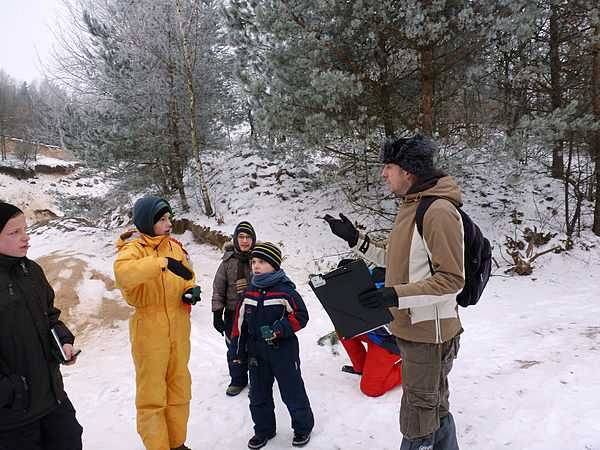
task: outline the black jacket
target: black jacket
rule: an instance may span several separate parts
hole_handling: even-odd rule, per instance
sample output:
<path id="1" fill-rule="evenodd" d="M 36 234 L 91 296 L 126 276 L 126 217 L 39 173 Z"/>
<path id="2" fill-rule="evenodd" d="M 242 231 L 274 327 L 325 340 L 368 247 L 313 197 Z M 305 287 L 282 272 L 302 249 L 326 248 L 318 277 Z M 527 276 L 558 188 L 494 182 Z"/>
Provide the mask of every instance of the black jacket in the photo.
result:
<path id="1" fill-rule="evenodd" d="M 8 430 L 28 424 L 44 416 L 66 399 L 55 346 L 51 340 L 50 328 L 54 327 L 62 344 L 74 342 L 74 336 L 59 319 L 60 310 L 54 307 L 54 292 L 47 280 L 40 266 L 27 258 L 17 258 L 0 255 L 0 430 Z"/>

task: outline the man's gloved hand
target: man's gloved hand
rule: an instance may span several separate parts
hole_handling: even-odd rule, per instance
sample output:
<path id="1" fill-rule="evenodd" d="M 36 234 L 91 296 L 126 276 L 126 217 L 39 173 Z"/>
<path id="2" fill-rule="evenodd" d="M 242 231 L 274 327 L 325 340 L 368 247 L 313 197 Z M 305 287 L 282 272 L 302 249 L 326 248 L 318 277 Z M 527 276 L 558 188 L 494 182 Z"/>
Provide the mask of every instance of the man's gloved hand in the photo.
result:
<path id="1" fill-rule="evenodd" d="M 216 311 L 213 312 L 213 326 L 217 332 L 218 332 L 222 335 L 224 334 L 225 328 L 225 324 L 223 318 L 223 309 Z"/>
<path id="2" fill-rule="evenodd" d="M 166 257 L 167 261 L 167 267 L 171 272 L 184 279 L 189 281 L 193 278 L 193 274 L 188 268 L 183 265 L 181 261 L 168 257 Z"/>
<path id="3" fill-rule="evenodd" d="M 350 220 L 344 215 L 341 212 L 339 215 L 340 219 L 337 219 L 327 213 L 323 218 L 328 223 L 330 227 L 332 232 L 337 236 L 343 239 L 348 243 L 350 247 L 356 246 L 359 236 L 359 232 Z"/>
<path id="4" fill-rule="evenodd" d="M 191 305 L 195 305 L 197 302 L 201 301 L 201 290 L 200 286 L 194 286 L 194 287 L 187 290 L 185 292 L 182 296 L 182 300 L 183 302 Z"/>
<path id="5" fill-rule="evenodd" d="M 372 289 L 364 292 L 359 295 L 358 299 L 361 304 L 366 307 L 371 308 L 398 307 L 398 297 L 394 288 L 390 287 L 385 287 L 378 289 Z"/>
<path id="6" fill-rule="evenodd" d="M 26 411 L 29 407 L 29 385 L 26 378 L 22 376 L 15 374 L 8 376 L 13 385 L 13 398 L 12 403 L 10 406 L 12 410 L 22 412 Z"/>

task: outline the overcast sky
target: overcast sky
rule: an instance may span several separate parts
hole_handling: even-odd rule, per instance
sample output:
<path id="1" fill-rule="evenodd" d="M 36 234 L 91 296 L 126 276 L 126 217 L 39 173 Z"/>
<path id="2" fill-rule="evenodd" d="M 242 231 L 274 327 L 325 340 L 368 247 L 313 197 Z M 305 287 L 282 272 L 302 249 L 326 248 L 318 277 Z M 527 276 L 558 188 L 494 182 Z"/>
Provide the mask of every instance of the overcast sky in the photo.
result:
<path id="1" fill-rule="evenodd" d="M 42 78 L 42 68 L 39 59 L 44 63 L 48 62 L 50 50 L 55 42 L 50 29 L 55 27 L 61 0 L 0 0 L 0 67 L 13 78 L 20 81 L 29 81 Z"/>

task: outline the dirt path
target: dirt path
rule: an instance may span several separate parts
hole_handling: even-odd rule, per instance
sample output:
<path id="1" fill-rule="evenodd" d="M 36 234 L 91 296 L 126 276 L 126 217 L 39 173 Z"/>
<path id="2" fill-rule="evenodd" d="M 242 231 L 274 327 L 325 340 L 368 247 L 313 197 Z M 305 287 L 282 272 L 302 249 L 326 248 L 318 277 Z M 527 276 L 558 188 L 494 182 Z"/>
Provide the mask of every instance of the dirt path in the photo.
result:
<path id="1" fill-rule="evenodd" d="M 62 310 L 61 318 L 69 327 L 78 338 L 78 342 L 85 341 L 91 332 L 113 327 L 129 317 L 132 310 L 127 306 L 120 293 L 116 288 L 113 280 L 104 274 L 89 268 L 88 264 L 75 253 L 55 252 L 37 259 L 37 262 L 43 267 L 49 282 L 56 292 L 55 305 Z"/>

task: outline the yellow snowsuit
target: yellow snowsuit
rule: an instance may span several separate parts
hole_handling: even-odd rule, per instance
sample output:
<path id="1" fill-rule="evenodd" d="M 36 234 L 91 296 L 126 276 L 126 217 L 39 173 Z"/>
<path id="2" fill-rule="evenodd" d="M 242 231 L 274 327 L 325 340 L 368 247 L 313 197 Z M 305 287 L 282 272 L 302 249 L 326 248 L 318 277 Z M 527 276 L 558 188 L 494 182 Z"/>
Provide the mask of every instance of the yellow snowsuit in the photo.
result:
<path id="1" fill-rule="evenodd" d="M 194 279 L 187 281 L 166 269 L 166 256 L 182 261 L 191 270 L 187 255 L 181 244 L 168 236 L 149 236 L 141 233 L 137 238 L 127 242 L 121 239 L 117 241 L 118 254 L 114 264 L 116 282 L 128 304 L 136 308 L 130 320 L 130 339 L 136 375 L 137 430 L 147 450 L 167 450 L 178 447 L 185 442 L 191 395 L 191 377 L 187 366 L 190 355 L 190 306 L 182 302 L 182 294 L 196 284 Z"/>

